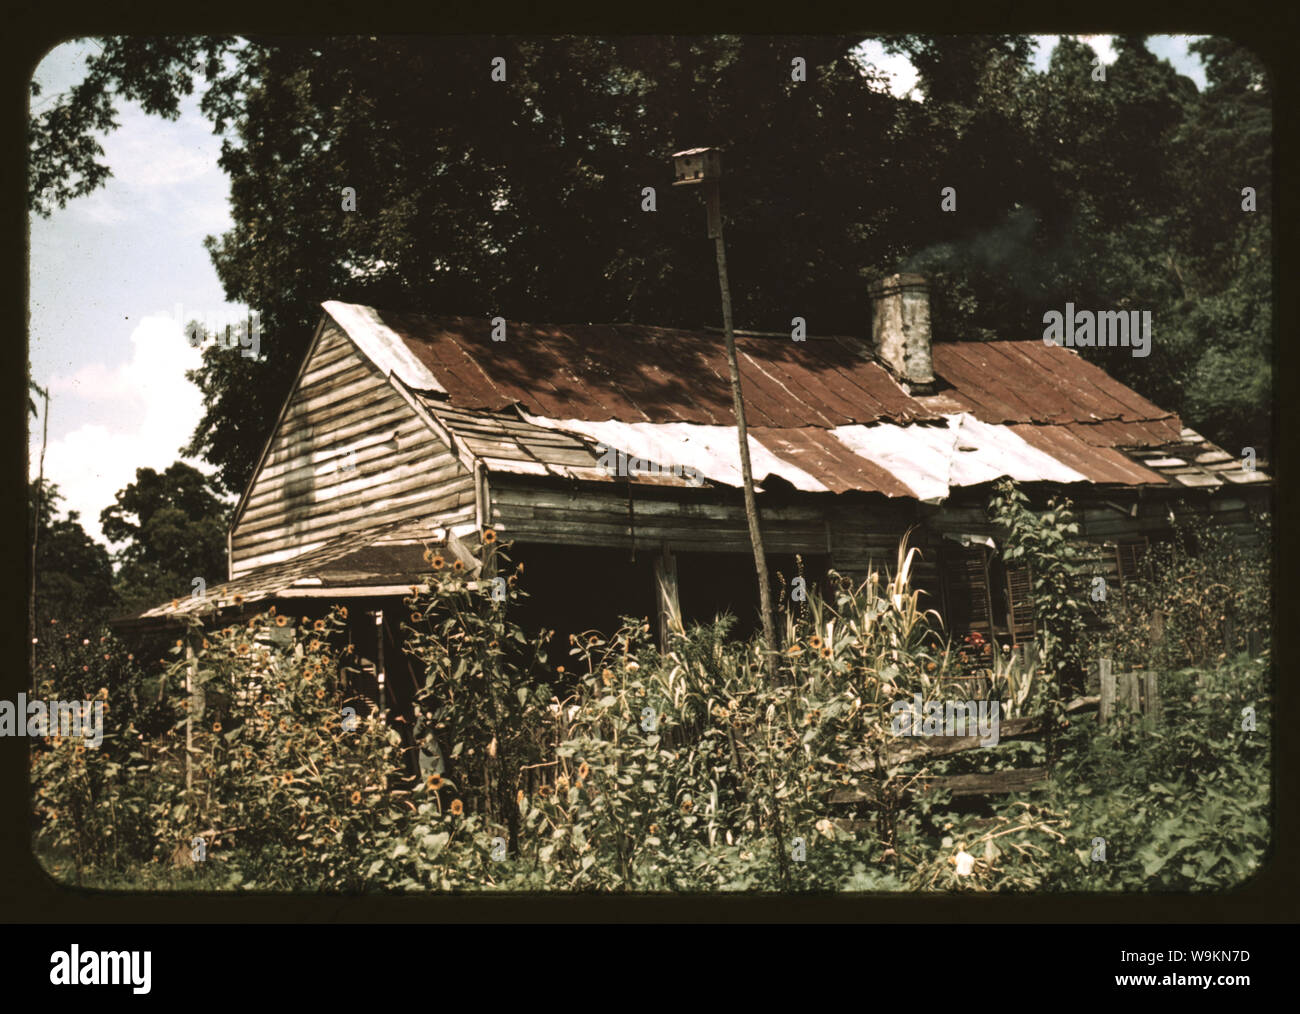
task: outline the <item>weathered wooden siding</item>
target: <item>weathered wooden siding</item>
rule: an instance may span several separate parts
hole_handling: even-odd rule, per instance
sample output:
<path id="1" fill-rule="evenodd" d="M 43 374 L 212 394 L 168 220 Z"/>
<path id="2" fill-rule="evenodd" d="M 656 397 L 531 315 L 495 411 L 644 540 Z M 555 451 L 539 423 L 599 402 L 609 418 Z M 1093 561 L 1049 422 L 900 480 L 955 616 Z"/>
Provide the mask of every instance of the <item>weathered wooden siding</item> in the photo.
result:
<path id="1" fill-rule="evenodd" d="M 658 549 L 665 545 L 674 552 L 751 553 L 746 517 L 740 498 L 645 488 L 636 490 L 630 500 L 622 488 L 606 484 L 579 486 L 527 484 L 511 477 L 490 477 L 492 519 L 505 537 L 525 541 L 643 550 Z M 830 555 L 834 567 L 865 567 L 868 561 L 893 563 L 899 536 L 913 518 L 913 505 L 905 501 L 853 502 L 840 498 L 809 495 L 759 502 L 764 543 L 769 552 Z"/>
<path id="2" fill-rule="evenodd" d="M 235 523 L 231 538 L 232 576 L 305 552 L 348 530 L 406 518 L 436 518 L 447 523 L 474 519 L 474 482 L 472 474 L 393 389 L 386 377 L 361 356 L 339 328 L 329 324 L 320 332 Z"/>

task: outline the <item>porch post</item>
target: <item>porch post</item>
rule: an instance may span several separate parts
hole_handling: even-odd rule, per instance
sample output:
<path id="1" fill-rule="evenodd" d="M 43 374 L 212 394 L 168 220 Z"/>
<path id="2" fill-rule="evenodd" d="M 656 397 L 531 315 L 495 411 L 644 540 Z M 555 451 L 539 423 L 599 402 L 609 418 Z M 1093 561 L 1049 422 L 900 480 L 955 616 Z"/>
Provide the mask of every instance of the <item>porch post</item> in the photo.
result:
<path id="1" fill-rule="evenodd" d="M 661 649 L 666 649 L 668 641 L 668 634 L 672 631 L 684 632 L 679 601 L 676 561 L 666 542 L 661 545 L 661 552 L 654 557 L 654 568 L 656 588 L 656 598 L 659 626 L 659 641 Z"/>

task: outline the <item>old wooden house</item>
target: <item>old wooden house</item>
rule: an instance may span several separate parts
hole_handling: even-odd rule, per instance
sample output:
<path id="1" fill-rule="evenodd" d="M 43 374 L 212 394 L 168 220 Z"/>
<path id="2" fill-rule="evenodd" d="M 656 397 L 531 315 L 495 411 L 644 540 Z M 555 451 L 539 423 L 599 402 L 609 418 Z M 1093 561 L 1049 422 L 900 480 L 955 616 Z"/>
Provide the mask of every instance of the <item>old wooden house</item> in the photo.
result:
<path id="1" fill-rule="evenodd" d="M 567 632 L 615 627 L 620 614 L 705 619 L 729 609 L 751 630 L 757 601 L 723 340 L 719 333 L 633 325 L 544 325 L 387 311 L 327 301 L 315 337 L 230 525 L 227 581 L 135 618 L 141 624 L 178 622 L 195 611 L 220 621 L 274 603 L 299 615 L 344 602 L 359 624 L 354 638 L 380 678 L 400 660 L 402 600 L 427 572 L 424 547 L 436 541 L 473 563 L 458 541 L 492 528 L 526 566 L 527 620 Z M 875 284 L 869 337 L 737 334 L 757 498 L 770 569 L 788 588 L 798 555 L 811 578 L 831 568 L 851 576 L 892 560 L 905 530 L 922 553 L 917 581 L 957 635 L 973 630 L 1006 642 L 1032 636 L 1027 570 L 1003 567 L 984 508 L 991 482 L 1009 475 L 1036 498 L 1060 491 L 1075 501 L 1084 539 L 1100 547 L 1120 583 L 1139 565 L 1147 542 L 1166 533 L 1176 512 L 1196 512 L 1239 526 L 1268 501 L 1270 481 L 1071 350 L 1032 341 L 931 342 L 928 285 L 921 275 L 897 275 Z"/>

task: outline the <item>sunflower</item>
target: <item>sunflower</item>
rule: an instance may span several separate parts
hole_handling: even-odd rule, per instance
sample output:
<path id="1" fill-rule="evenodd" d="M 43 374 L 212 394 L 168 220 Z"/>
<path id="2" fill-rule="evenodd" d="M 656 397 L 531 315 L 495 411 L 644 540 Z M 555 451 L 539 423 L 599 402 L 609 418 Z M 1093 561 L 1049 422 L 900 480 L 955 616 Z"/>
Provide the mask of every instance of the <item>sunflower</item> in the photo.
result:
<path id="1" fill-rule="evenodd" d="M 801 654 L 803 649 L 798 645 L 796 644 L 791 646 L 788 650 L 788 655 L 795 656 Z"/>
<path id="2" fill-rule="evenodd" d="M 482 534 L 482 542 L 485 544 L 491 544 L 498 540 L 494 529 L 487 529 Z"/>
<path id="3" fill-rule="evenodd" d="M 693 800 L 689 798 L 686 798 L 681 805 L 683 812 L 690 812 L 693 807 Z"/>
<path id="4" fill-rule="evenodd" d="M 276 615 L 277 611 L 276 607 L 273 605 L 268 608 L 268 614 L 272 616 Z"/>
<path id="5" fill-rule="evenodd" d="M 287 625 L 289 621 L 288 617 L 282 615 L 276 617 L 276 626 L 281 628 Z"/>
<path id="6" fill-rule="evenodd" d="M 234 605 L 238 606 L 243 604 L 245 598 L 240 594 L 235 594 L 232 600 Z"/>
<path id="7" fill-rule="evenodd" d="M 325 698 L 326 694 L 324 688 L 316 689 L 316 693 L 315 695 L 318 700 L 321 700 Z"/>
<path id="8" fill-rule="evenodd" d="M 579 764 L 578 769 L 578 774 L 580 778 L 585 779 L 587 778 L 590 772 L 589 765 L 584 761 Z"/>
<path id="9" fill-rule="evenodd" d="M 588 647 L 592 647 L 599 644 L 599 639 L 597 635 L 593 635 L 588 638 Z"/>
<path id="10" fill-rule="evenodd" d="M 346 620 L 348 616 L 348 610 L 346 606 L 339 606 L 339 613 L 341 618 Z"/>
<path id="11" fill-rule="evenodd" d="M 565 668 L 562 664 L 556 667 L 557 673 L 562 674 L 565 672 Z"/>
<path id="12" fill-rule="evenodd" d="M 433 551 L 427 548 L 423 552 L 422 556 L 425 562 L 428 563 L 432 561 L 433 555 Z"/>
<path id="13" fill-rule="evenodd" d="M 309 643 L 308 650 L 314 652 L 320 650 L 321 644 L 318 639 L 313 638 Z"/>
<path id="14" fill-rule="evenodd" d="M 361 802 L 362 796 L 361 792 L 358 790 L 354 790 L 351 794 L 350 801 L 354 806 Z"/>
<path id="15" fill-rule="evenodd" d="M 822 640 L 819 635 L 814 635 L 809 638 L 809 647 L 816 651 L 824 645 Z"/>
<path id="16" fill-rule="evenodd" d="M 212 730 L 215 733 L 220 733 L 222 730 L 222 724 L 218 721 L 213 723 Z"/>
<path id="17" fill-rule="evenodd" d="M 463 814 L 464 810 L 463 802 L 459 799 L 452 800 L 450 807 L 450 811 L 452 815 L 459 816 Z"/>
<path id="18" fill-rule="evenodd" d="M 543 784 L 538 791 L 539 796 L 544 799 L 549 798 L 553 791 L 551 786 L 547 784 Z"/>
<path id="19" fill-rule="evenodd" d="M 424 619 L 422 613 L 418 611 L 411 612 L 410 618 L 412 622 L 420 622 Z"/>
<path id="20" fill-rule="evenodd" d="M 286 785 L 291 784 L 294 780 L 293 776 L 291 772 L 284 772 L 281 777 L 281 782 Z"/>
<path id="21" fill-rule="evenodd" d="M 463 572 L 465 568 L 464 563 L 458 559 L 453 562 L 452 567 L 453 570 L 458 573 Z"/>
<path id="22" fill-rule="evenodd" d="M 246 643 L 238 644 L 235 649 L 237 654 L 242 656 L 248 654 L 250 650 L 250 646 Z"/>
<path id="23" fill-rule="evenodd" d="M 324 619 L 317 619 L 313 624 L 313 630 L 318 632 L 324 630 L 326 626 Z"/>
<path id="24" fill-rule="evenodd" d="M 86 750 L 86 746 L 80 744 L 75 748 L 74 752 L 76 756 L 80 756 L 84 754 Z"/>
<path id="25" fill-rule="evenodd" d="M 822 658 L 827 659 L 831 658 L 833 654 L 832 649 L 828 646 L 824 646 L 821 650 L 820 654 Z"/>
<path id="26" fill-rule="evenodd" d="M 446 566 L 446 560 L 440 555 L 435 555 L 429 563 L 434 571 L 439 571 Z"/>
<path id="27" fill-rule="evenodd" d="M 426 784 L 427 788 L 435 791 L 441 788 L 443 780 L 441 776 L 435 773 L 427 777 Z"/>

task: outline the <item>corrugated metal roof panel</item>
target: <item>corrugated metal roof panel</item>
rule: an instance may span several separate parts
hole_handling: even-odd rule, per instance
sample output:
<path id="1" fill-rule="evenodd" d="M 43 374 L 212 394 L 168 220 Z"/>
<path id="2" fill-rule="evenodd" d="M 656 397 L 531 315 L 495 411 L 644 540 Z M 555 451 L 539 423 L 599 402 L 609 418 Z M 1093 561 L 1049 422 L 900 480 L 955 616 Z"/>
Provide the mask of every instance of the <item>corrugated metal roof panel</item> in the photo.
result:
<path id="1" fill-rule="evenodd" d="M 204 598 L 186 596 L 139 614 L 134 620 L 182 620 L 191 616 L 209 615 L 224 609 L 249 606 L 278 597 L 296 597 L 307 593 L 303 589 L 360 588 L 391 585 L 405 580 L 416 581 L 429 569 L 422 558 L 424 543 L 441 541 L 448 535 L 447 529 L 426 522 L 409 520 L 388 523 L 362 530 L 348 532 L 285 561 L 256 569 L 229 582 L 207 588 Z"/>
<path id="2" fill-rule="evenodd" d="M 935 373 L 955 388 L 958 395 L 973 404 L 975 415 L 983 422 L 1022 422 L 1055 423 L 1118 420 L 1128 422 L 1175 419 L 1174 415 L 1146 400 L 1071 350 L 1034 341 L 936 343 L 931 347 Z"/>
<path id="3" fill-rule="evenodd" d="M 1226 455 L 1227 472 L 1187 463 L 1218 448 L 1072 350 L 1037 342 L 935 343 L 932 349 L 935 374 L 946 388 L 914 398 L 873 358 L 864 343 L 850 336 L 794 342 L 768 337 L 736 337 L 750 433 L 750 451 L 756 483 L 775 477 L 804 492 L 866 491 L 933 501 L 945 498 L 953 487 L 980 484 L 1005 475 L 1023 481 L 1169 486 L 1268 481 L 1262 473 L 1247 474 Z M 495 342 L 487 319 L 393 313 L 331 302 L 326 308 L 379 366 L 421 391 L 420 402 L 491 470 L 571 478 L 697 486 L 701 479 L 736 487 L 741 481 L 724 344 L 718 334 L 634 325 L 507 325 L 506 341 Z M 617 475 L 598 459 L 606 447 L 631 455 L 633 475 Z"/>
<path id="4" fill-rule="evenodd" d="M 730 425 L 732 406 L 724 343 L 721 335 L 635 325 L 506 325 L 506 341 L 493 342 L 490 320 L 395 313 L 331 302 L 325 307 L 376 361 L 418 390 L 444 390 L 452 407 L 495 412 L 517 403 L 532 415 L 585 420 Z M 770 427 L 831 426 L 888 419 L 902 422 L 939 417 L 906 394 L 855 339 L 787 341 L 753 337 L 737 337 L 738 360 L 751 424 Z"/>

